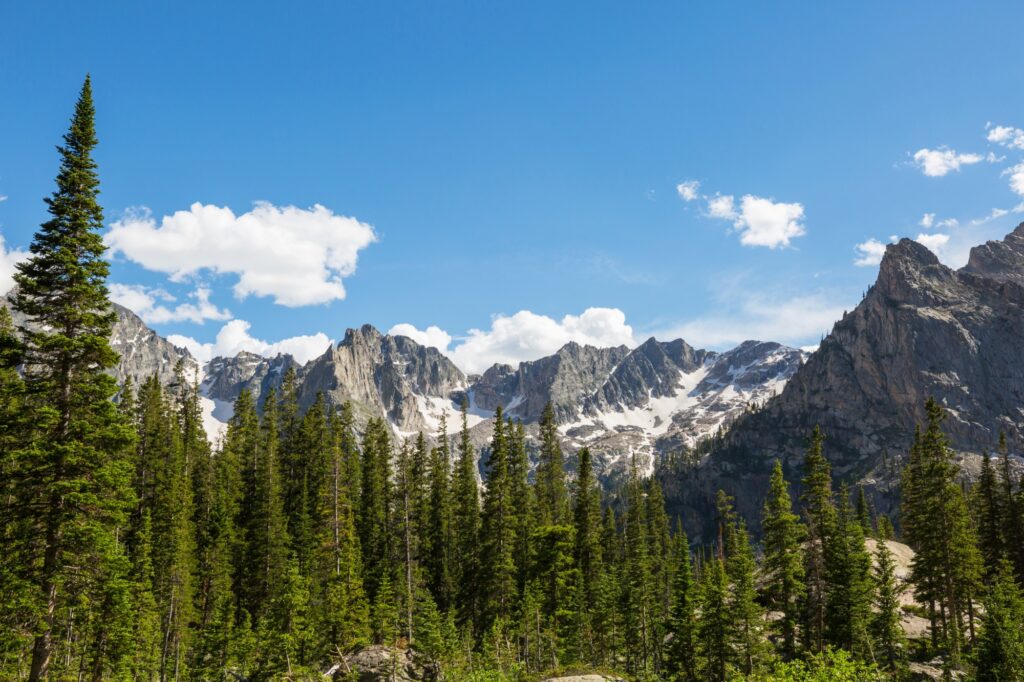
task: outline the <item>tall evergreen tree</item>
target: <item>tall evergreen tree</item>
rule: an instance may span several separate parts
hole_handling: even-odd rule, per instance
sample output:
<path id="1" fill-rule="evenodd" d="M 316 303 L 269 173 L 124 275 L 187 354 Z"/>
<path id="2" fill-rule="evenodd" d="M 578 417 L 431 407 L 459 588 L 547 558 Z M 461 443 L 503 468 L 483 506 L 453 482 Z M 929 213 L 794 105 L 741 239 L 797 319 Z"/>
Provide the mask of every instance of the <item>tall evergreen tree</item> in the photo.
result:
<path id="1" fill-rule="evenodd" d="M 934 606 L 938 628 L 932 628 L 943 650 L 947 666 L 955 669 L 960 665 L 964 642 L 973 629 L 973 604 L 980 590 L 981 562 L 962 487 L 957 480 L 958 468 L 940 426 L 945 416 L 941 406 L 931 398 L 926 403 L 927 424 L 925 430 L 918 432 L 904 478 L 903 491 L 904 526 L 908 540 L 916 552 L 910 571 L 916 586 L 915 597 L 926 604 Z"/>
<path id="2" fill-rule="evenodd" d="M 676 682 L 695 682 L 700 679 L 698 675 L 698 660 L 697 637 L 698 628 L 697 609 L 698 593 L 690 557 L 690 550 L 686 534 L 681 527 L 676 531 L 675 540 L 677 565 L 675 575 L 672 610 L 668 628 L 671 638 L 666 653 L 666 671 Z"/>
<path id="3" fill-rule="evenodd" d="M 453 478 L 452 491 L 453 580 L 456 587 L 456 602 L 458 606 L 458 622 L 460 626 L 476 626 L 480 614 L 480 599 L 481 577 L 479 571 L 480 510 L 479 492 L 476 474 L 475 451 L 470 438 L 467 413 L 468 407 L 464 399 L 461 410 L 461 429 L 458 441 L 458 457 Z"/>
<path id="4" fill-rule="evenodd" d="M 84 580 L 98 583 L 123 577 L 101 572 L 101 567 L 117 565 L 116 557 L 95 555 L 124 552 L 116 537 L 132 505 L 131 468 L 128 455 L 133 433 L 110 399 L 117 393 L 114 380 L 104 372 L 118 361 L 108 341 L 116 315 L 110 307 L 105 281 L 109 270 L 102 238 L 103 214 L 98 202 L 99 180 L 92 153 L 96 145 L 91 80 L 86 77 L 64 143 L 58 149 L 61 159 L 56 191 L 45 200 L 51 217 L 34 236 L 28 259 L 17 266 L 14 308 L 26 317 L 24 379 L 28 409 L 32 409 L 37 437 L 16 453 L 15 496 L 20 502 L 14 512 L 33 532 L 23 537 L 32 547 L 7 547 L 5 551 L 22 552 L 27 560 L 27 579 L 36 589 L 39 618 L 33 626 L 34 639 L 29 677 L 34 682 L 48 676 L 55 644 L 53 636 L 69 613 L 71 582 Z"/>
<path id="5" fill-rule="evenodd" d="M 879 539 L 875 550 L 873 574 L 874 590 L 874 611 L 871 617 L 871 633 L 873 637 L 875 657 L 878 663 L 891 670 L 900 670 L 906 655 L 904 634 L 901 625 L 900 587 L 899 587 L 894 556 L 884 541 Z"/>
<path id="6" fill-rule="evenodd" d="M 975 679 L 979 682 L 999 682 L 1024 679 L 1024 627 L 1024 596 L 1014 578 L 1012 568 L 1008 561 L 1002 561 L 994 575 L 994 579 L 984 599 L 985 615 L 977 645 L 973 654 L 973 662 L 976 668 Z"/>
<path id="7" fill-rule="evenodd" d="M 603 569 L 601 542 L 601 515 L 600 490 L 594 475 L 590 450 L 584 447 L 578 452 L 577 476 L 573 515 L 575 530 L 575 560 L 579 570 L 580 582 L 579 596 L 580 602 L 580 638 L 579 647 L 583 658 L 596 664 L 598 660 L 596 622 Z"/>
<path id="8" fill-rule="evenodd" d="M 806 601 L 804 613 L 805 646 L 813 652 L 820 652 L 825 648 L 826 608 L 828 600 L 828 584 L 826 560 L 827 545 L 834 531 L 835 519 L 835 506 L 832 498 L 831 477 L 831 467 L 823 452 L 824 436 L 819 427 L 815 425 L 804 461 L 803 493 L 801 499 L 807 530 L 807 540 L 805 549 Z"/>
<path id="9" fill-rule="evenodd" d="M 437 605 L 444 612 L 451 607 L 456 592 L 453 580 L 453 545 L 451 459 L 446 417 L 442 414 L 437 437 L 438 445 L 431 450 L 428 477 L 428 491 L 426 522 L 424 537 L 424 563 L 427 574 L 427 582 Z"/>
<path id="10" fill-rule="evenodd" d="M 539 424 L 540 432 L 540 442 L 536 478 L 536 492 L 540 525 L 556 525 L 568 523 L 569 505 L 564 466 L 564 459 L 557 430 L 553 405 L 549 401 L 543 410 Z"/>
<path id="11" fill-rule="evenodd" d="M 517 526 L 517 516 L 513 501 L 513 483 L 510 470 L 510 459 L 508 425 L 504 422 L 500 406 L 496 412 L 487 469 L 487 478 L 481 517 L 481 571 L 486 581 L 484 609 L 484 620 L 487 627 L 500 619 L 506 619 L 512 614 L 517 593 L 517 564 L 515 555 Z"/>
<path id="12" fill-rule="evenodd" d="M 729 605 L 729 581 L 723 559 L 718 555 L 705 564 L 700 585 L 700 617 L 698 627 L 699 679 L 714 682 L 725 682 L 730 676 L 730 672 L 733 668 L 734 652 L 732 645 L 734 626 Z"/>
<path id="13" fill-rule="evenodd" d="M 768 496 L 765 502 L 762 520 L 764 555 L 762 569 L 766 582 L 766 598 L 771 609 L 782 614 L 776 625 L 782 640 L 782 652 L 788 658 L 796 657 L 798 647 L 798 630 L 806 592 L 802 544 L 806 533 L 798 517 L 794 512 L 780 462 L 776 460 L 771 476 Z"/>
<path id="14" fill-rule="evenodd" d="M 387 424 L 381 419 L 374 418 L 367 423 L 363 438 L 361 469 L 362 476 L 358 525 L 360 545 L 363 553 L 365 575 L 364 582 L 371 601 L 376 603 L 378 589 L 387 576 L 389 589 L 393 591 L 392 576 L 388 575 L 391 569 L 393 520 L 390 507 L 391 493 L 391 464 L 392 453 Z"/>
<path id="15" fill-rule="evenodd" d="M 871 659 L 870 623 L 872 598 L 871 559 L 865 547 L 863 528 L 851 503 L 849 490 L 844 484 L 839 491 L 839 503 L 833 535 L 826 548 L 826 566 L 827 596 L 825 617 L 827 638 L 832 645 L 848 650 L 863 659 Z"/>
<path id="16" fill-rule="evenodd" d="M 972 492 L 974 510 L 976 521 L 979 548 L 986 571 L 996 572 L 1003 558 L 1008 558 L 1004 546 L 1004 537 L 1010 521 L 1004 513 L 1004 499 L 990 458 L 986 453 L 982 458 L 981 470 L 978 483 Z"/>

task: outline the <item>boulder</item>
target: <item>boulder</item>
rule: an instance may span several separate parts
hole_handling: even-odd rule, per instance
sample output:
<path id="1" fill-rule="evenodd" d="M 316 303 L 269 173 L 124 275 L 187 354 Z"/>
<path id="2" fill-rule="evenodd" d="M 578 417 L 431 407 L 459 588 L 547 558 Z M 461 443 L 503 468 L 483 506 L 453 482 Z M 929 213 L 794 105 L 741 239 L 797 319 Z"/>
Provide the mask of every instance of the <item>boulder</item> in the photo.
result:
<path id="1" fill-rule="evenodd" d="M 438 678 L 439 668 L 425 656 L 412 649 L 397 649 L 380 645 L 374 645 L 360 650 L 346 656 L 343 661 L 333 667 L 330 672 L 337 680 L 348 680 L 351 672 L 355 672 L 359 682 L 435 682 Z"/>

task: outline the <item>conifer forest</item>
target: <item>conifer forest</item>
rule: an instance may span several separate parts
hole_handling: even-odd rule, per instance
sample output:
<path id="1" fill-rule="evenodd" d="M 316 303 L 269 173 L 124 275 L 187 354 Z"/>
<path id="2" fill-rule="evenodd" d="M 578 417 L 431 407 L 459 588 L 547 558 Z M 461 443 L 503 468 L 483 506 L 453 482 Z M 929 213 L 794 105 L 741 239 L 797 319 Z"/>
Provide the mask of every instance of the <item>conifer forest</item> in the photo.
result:
<path id="1" fill-rule="evenodd" d="M 302 410 L 293 369 L 259 398 L 241 391 L 224 435 L 212 443 L 204 429 L 197 380 L 180 366 L 173 381 L 116 382 L 110 371 L 118 359 L 108 340 L 115 320 L 109 301 L 91 82 L 86 78 L 60 146 L 56 182 L 27 259 L 18 265 L 9 309 L 0 306 L 0 679 L 13 681 L 434 680 L 493 682 L 558 678 L 690 682 L 738 680 L 867 680 L 962 679 L 990 682 L 1024 679 L 1024 489 L 1005 442 L 994 442 L 977 478 L 966 480 L 944 432 L 948 415 L 941 402 L 929 400 L 908 452 L 893 453 L 899 472 L 898 505 L 882 514 L 862 488 L 832 471 L 826 433 L 806 432 L 803 461 L 774 462 L 767 487 L 744 505 L 720 491 L 709 536 L 669 512 L 662 483 L 672 470 L 649 475 L 634 464 L 612 487 L 601 484 L 589 449 L 564 450 L 551 404 L 540 419 L 537 446 L 528 447 L 523 423 L 496 410 L 488 444 L 473 444 L 463 403 L 461 421 L 432 433 L 401 434 L 380 416 L 362 420 L 352 406 L 319 398 Z M 370 652 L 393 668 L 375 677 L 355 665 Z M 737 511 L 752 504 L 761 510 L 755 519 Z"/>

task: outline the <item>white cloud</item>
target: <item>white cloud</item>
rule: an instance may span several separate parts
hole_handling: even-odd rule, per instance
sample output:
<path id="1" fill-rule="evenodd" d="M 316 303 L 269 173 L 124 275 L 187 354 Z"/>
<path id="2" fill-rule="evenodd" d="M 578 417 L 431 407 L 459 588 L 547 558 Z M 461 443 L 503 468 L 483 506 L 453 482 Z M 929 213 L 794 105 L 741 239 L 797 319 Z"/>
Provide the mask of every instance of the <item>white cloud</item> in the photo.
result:
<path id="1" fill-rule="evenodd" d="M 699 196 L 698 192 L 700 186 L 700 182 L 695 180 L 690 180 L 677 184 L 676 188 L 677 192 L 681 199 L 688 202 L 697 199 Z"/>
<path id="2" fill-rule="evenodd" d="M 588 308 L 580 316 L 566 315 L 560 321 L 524 310 L 510 316 L 500 315 L 494 316 L 489 330 L 473 329 L 453 347 L 441 346 L 439 342 L 453 337 L 436 327 L 429 327 L 425 332 L 405 323 L 393 327 L 390 333 L 402 334 L 423 342 L 433 340 L 435 346 L 447 354 L 458 367 L 469 373 L 480 373 L 496 363 L 516 365 L 523 361 L 536 359 L 553 353 L 570 341 L 601 347 L 635 344 L 632 328 L 625 321 L 625 314 L 620 310 L 612 308 Z"/>
<path id="3" fill-rule="evenodd" d="M 926 229 L 930 229 L 934 225 L 935 221 L 935 213 L 925 213 L 919 222 L 920 226 Z"/>
<path id="4" fill-rule="evenodd" d="M 217 274 L 233 274 L 239 277 L 233 289 L 236 297 L 243 299 L 249 295 L 273 297 L 276 303 L 287 306 L 298 306 L 322 303 L 345 298 L 343 278 L 355 273 L 359 251 L 376 240 L 372 227 L 353 218 L 339 215 L 320 205 L 305 210 L 292 206 L 279 207 L 259 201 L 251 211 L 236 216 L 229 208 L 197 203 L 186 210 L 162 217 L 159 226 L 148 212 L 134 213 L 112 224 L 105 240 L 113 255 L 119 253 L 148 269 L 170 274 L 172 281 L 182 281 L 204 270 Z"/>
<path id="5" fill-rule="evenodd" d="M 181 303 L 171 308 L 158 303 L 158 299 L 167 302 L 172 302 L 177 299 L 162 289 L 154 289 L 139 285 L 129 285 L 113 283 L 109 285 L 111 300 L 122 305 L 136 313 L 145 323 L 156 324 L 185 321 L 201 324 L 206 320 L 230 320 L 232 315 L 229 310 L 219 308 L 208 300 L 212 292 L 208 288 L 200 287 L 190 294 L 195 303 Z"/>
<path id="6" fill-rule="evenodd" d="M 881 261 L 886 249 L 886 245 L 877 239 L 872 238 L 855 246 L 857 257 L 854 261 L 854 265 L 862 267 L 878 265 Z"/>
<path id="7" fill-rule="evenodd" d="M 819 340 L 843 314 L 844 309 L 822 293 L 788 297 L 776 293 L 744 292 L 740 294 L 731 290 L 727 298 L 730 302 L 724 312 L 717 312 L 654 334 L 660 339 L 667 340 L 681 337 L 695 347 L 727 348 L 751 339 L 801 345 Z M 726 299 L 720 292 L 719 298 Z"/>
<path id="8" fill-rule="evenodd" d="M 4 294 L 10 290 L 14 285 L 13 277 L 16 271 L 15 266 L 17 263 L 25 260 L 29 257 L 29 253 L 16 248 L 8 250 L 5 244 L 4 237 L 0 233 L 0 294 Z"/>
<path id="9" fill-rule="evenodd" d="M 735 209 L 734 198 L 732 195 L 718 195 L 708 200 L 708 216 L 720 219 L 734 220 L 738 217 Z"/>
<path id="10" fill-rule="evenodd" d="M 1010 178 L 1010 186 L 1012 191 L 1019 195 L 1024 196 L 1024 163 L 1019 163 L 1003 171 L 1003 175 L 1008 175 Z"/>
<path id="11" fill-rule="evenodd" d="M 8 198 L 8 196 L 6 195 L 0 195 L 0 202 L 6 201 Z"/>
<path id="12" fill-rule="evenodd" d="M 273 357 L 279 354 L 291 354 L 301 365 L 323 354 L 332 342 L 323 332 L 312 335 L 295 336 L 272 343 L 255 338 L 249 334 L 250 322 L 238 319 L 229 322 L 220 329 L 213 343 L 201 343 L 193 338 L 181 335 L 168 335 L 167 340 L 178 347 L 186 348 L 199 362 L 206 362 L 217 356 L 230 357 L 242 351 L 247 351 L 267 357 Z"/>
<path id="13" fill-rule="evenodd" d="M 1006 147 L 1024 150 L 1024 130 L 1010 126 L 993 126 L 989 128 L 987 136 L 987 141 Z"/>
<path id="14" fill-rule="evenodd" d="M 950 240 L 949 234 L 937 233 L 930 234 L 922 233 L 917 235 L 916 240 L 933 252 L 939 255 Z"/>
<path id="15" fill-rule="evenodd" d="M 936 227 L 941 228 L 955 228 L 959 226 L 959 221 L 955 218 L 949 218 L 941 221 L 937 223 Z"/>
<path id="16" fill-rule="evenodd" d="M 935 150 L 924 148 L 919 150 L 913 154 L 913 160 L 926 176 L 933 177 L 942 177 L 953 171 L 959 171 L 962 166 L 975 164 L 984 160 L 995 161 L 994 155 L 985 156 L 974 153 L 960 153 L 948 148 L 942 147 Z"/>
<path id="17" fill-rule="evenodd" d="M 410 338 L 420 344 L 426 346 L 436 348 L 446 352 L 452 340 L 452 336 L 435 325 L 431 325 L 424 330 L 417 329 L 414 325 L 406 323 L 401 323 L 392 327 L 387 333 L 396 336 L 405 336 Z"/>
<path id="18" fill-rule="evenodd" d="M 741 203 L 741 212 L 735 223 L 741 234 L 741 243 L 750 246 L 764 246 L 772 249 L 789 245 L 791 239 L 807 233 L 800 222 L 805 214 L 802 204 L 777 202 L 767 198 L 745 195 Z"/>

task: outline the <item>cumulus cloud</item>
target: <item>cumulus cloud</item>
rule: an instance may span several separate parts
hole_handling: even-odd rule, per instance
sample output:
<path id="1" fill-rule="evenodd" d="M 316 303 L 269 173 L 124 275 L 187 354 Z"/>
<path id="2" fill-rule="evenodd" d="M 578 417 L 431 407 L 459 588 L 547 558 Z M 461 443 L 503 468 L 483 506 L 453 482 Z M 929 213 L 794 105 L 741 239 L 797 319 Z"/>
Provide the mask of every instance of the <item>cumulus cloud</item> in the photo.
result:
<path id="1" fill-rule="evenodd" d="M 794 345 L 802 345 L 820 339 L 843 314 L 844 308 L 823 293 L 789 296 L 775 292 L 743 292 L 729 291 L 728 303 L 717 307 L 716 312 L 654 334 L 660 339 L 667 340 L 681 337 L 695 347 L 728 348 L 750 339 L 779 342 Z"/>
<path id="2" fill-rule="evenodd" d="M 359 251 L 376 240 L 372 227 L 353 218 L 339 215 L 319 204 L 308 209 L 258 202 L 250 212 L 237 215 L 230 209 L 196 202 L 188 209 L 161 218 L 159 225 L 147 211 L 135 212 L 112 224 L 105 238 L 112 255 L 120 254 L 150 270 L 169 274 L 172 281 L 182 281 L 203 271 L 236 275 L 238 279 L 233 288 L 236 298 L 243 299 L 248 296 L 271 297 L 280 305 L 297 306 L 324 303 L 346 297 L 342 279 L 354 273 Z"/>
<path id="3" fill-rule="evenodd" d="M 764 246 L 772 249 L 787 246 L 793 238 L 804 235 L 806 231 L 802 223 L 804 212 L 803 204 L 776 202 L 769 198 L 747 195 L 742 197 L 738 211 L 732 195 L 720 195 L 708 200 L 708 215 L 714 218 L 732 221 L 735 230 L 739 232 L 741 244 L 749 246 Z"/>
<path id="4" fill-rule="evenodd" d="M 185 321 L 201 324 L 207 320 L 227 320 L 231 318 L 231 312 L 226 309 L 221 309 L 209 301 L 211 290 L 201 286 L 189 295 L 195 302 L 180 303 L 171 309 L 157 301 L 174 302 L 176 298 L 161 288 L 150 288 L 140 285 L 131 285 L 112 283 L 109 287 L 111 300 L 133 311 L 146 323 L 156 324 Z"/>
<path id="5" fill-rule="evenodd" d="M 924 175 L 931 177 L 942 177 L 953 171 L 959 171 L 961 167 L 978 163 L 987 160 L 993 162 L 997 159 L 991 154 L 987 156 L 975 153 L 960 153 L 945 147 L 941 147 L 937 149 L 922 148 L 913 154 L 913 162 L 920 168 Z"/>
<path id="6" fill-rule="evenodd" d="M 734 197 L 731 195 L 717 195 L 708 201 L 708 215 L 713 218 L 734 220 L 738 217 L 735 208 Z"/>
<path id="7" fill-rule="evenodd" d="M 687 180 L 676 185 L 676 189 L 678 194 L 682 200 L 689 202 L 699 198 L 699 194 L 700 182 L 695 180 Z"/>
<path id="8" fill-rule="evenodd" d="M 434 341 L 433 345 L 450 357 L 457 366 L 469 373 L 480 373 L 496 363 L 516 365 L 524 360 L 533 360 L 553 353 L 571 340 L 584 345 L 602 346 L 635 345 L 633 330 L 625 321 L 625 314 L 620 310 L 612 308 L 589 308 L 580 315 L 566 315 L 560 320 L 523 310 L 511 316 L 499 315 L 492 318 L 490 330 L 472 329 L 453 347 L 449 347 L 452 336 L 437 327 L 430 327 L 422 331 L 409 324 L 398 324 L 390 330 L 391 334 L 401 334 L 422 342 Z M 449 344 L 440 345 L 447 337 Z"/>
<path id="9" fill-rule="evenodd" d="M 864 267 L 878 265 L 884 256 L 886 245 L 877 239 L 872 238 L 855 246 L 857 256 L 854 261 L 855 266 Z"/>
<path id="10" fill-rule="evenodd" d="M 1009 183 L 1012 191 L 1019 195 L 1024 196 L 1024 163 L 1020 163 L 1004 170 L 1002 174 L 1010 177 Z"/>
<path id="11" fill-rule="evenodd" d="M 1010 126 L 992 126 L 988 129 L 987 138 L 988 141 L 1005 147 L 1024 150 L 1024 130 Z"/>
<path id="12" fill-rule="evenodd" d="M 917 235 L 916 240 L 923 245 L 936 254 L 940 254 L 951 238 L 948 234 L 938 233 L 926 234 L 928 233 L 922 233 Z"/>
<path id="13" fill-rule="evenodd" d="M 249 334 L 250 323 L 244 320 L 236 319 L 225 324 L 218 333 L 213 343 L 202 343 L 190 337 L 181 335 L 168 335 L 167 340 L 176 346 L 187 349 L 199 362 L 206 362 L 218 356 L 230 357 L 242 351 L 246 351 L 267 357 L 273 357 L 279 354 L 291 354 L 301 365 L 322 355 L 333 342 L 322 331 L 312 335 L 302 335 L 288 338 L 272 343 L 258 339 Z"/>
<path id="14" fill-rule="evenodd" d="M 435 325 L 428 326 L 425 330 L 419 330 L 414 325 L 406 323 L 401 323 L 392 327 L 387 333 L 394 336 L 405 336 L 412 339 L 422 345 L 436 348 L 443 351 L 447 351 L 452 340 L 452 336 L 442 329 Z"/>
<path id="15" fill-rule="evenodd" d="M 918 224 L 922 227 L 926 229 L 930 229 L 934 226 L 936 214 L 934 213 L 925 213 L 922 217 Z"/>
<path id="16" fill-rule="evenodd" d="M 8 198 L 8 196 L 6 195 L 0 195 L 0 202 L 6 201 Z"/>
<path id="17" fill-rule="evenodd" d="M 6 247 L 3 235 L 0 233 L 0 295 L 8 292 L 14 285 L 13 277 L 16 271 L 15 266 L 19 262 L 26 260 L 29 256 L 28 252 L 15 248 L 9 249 Z"/>

